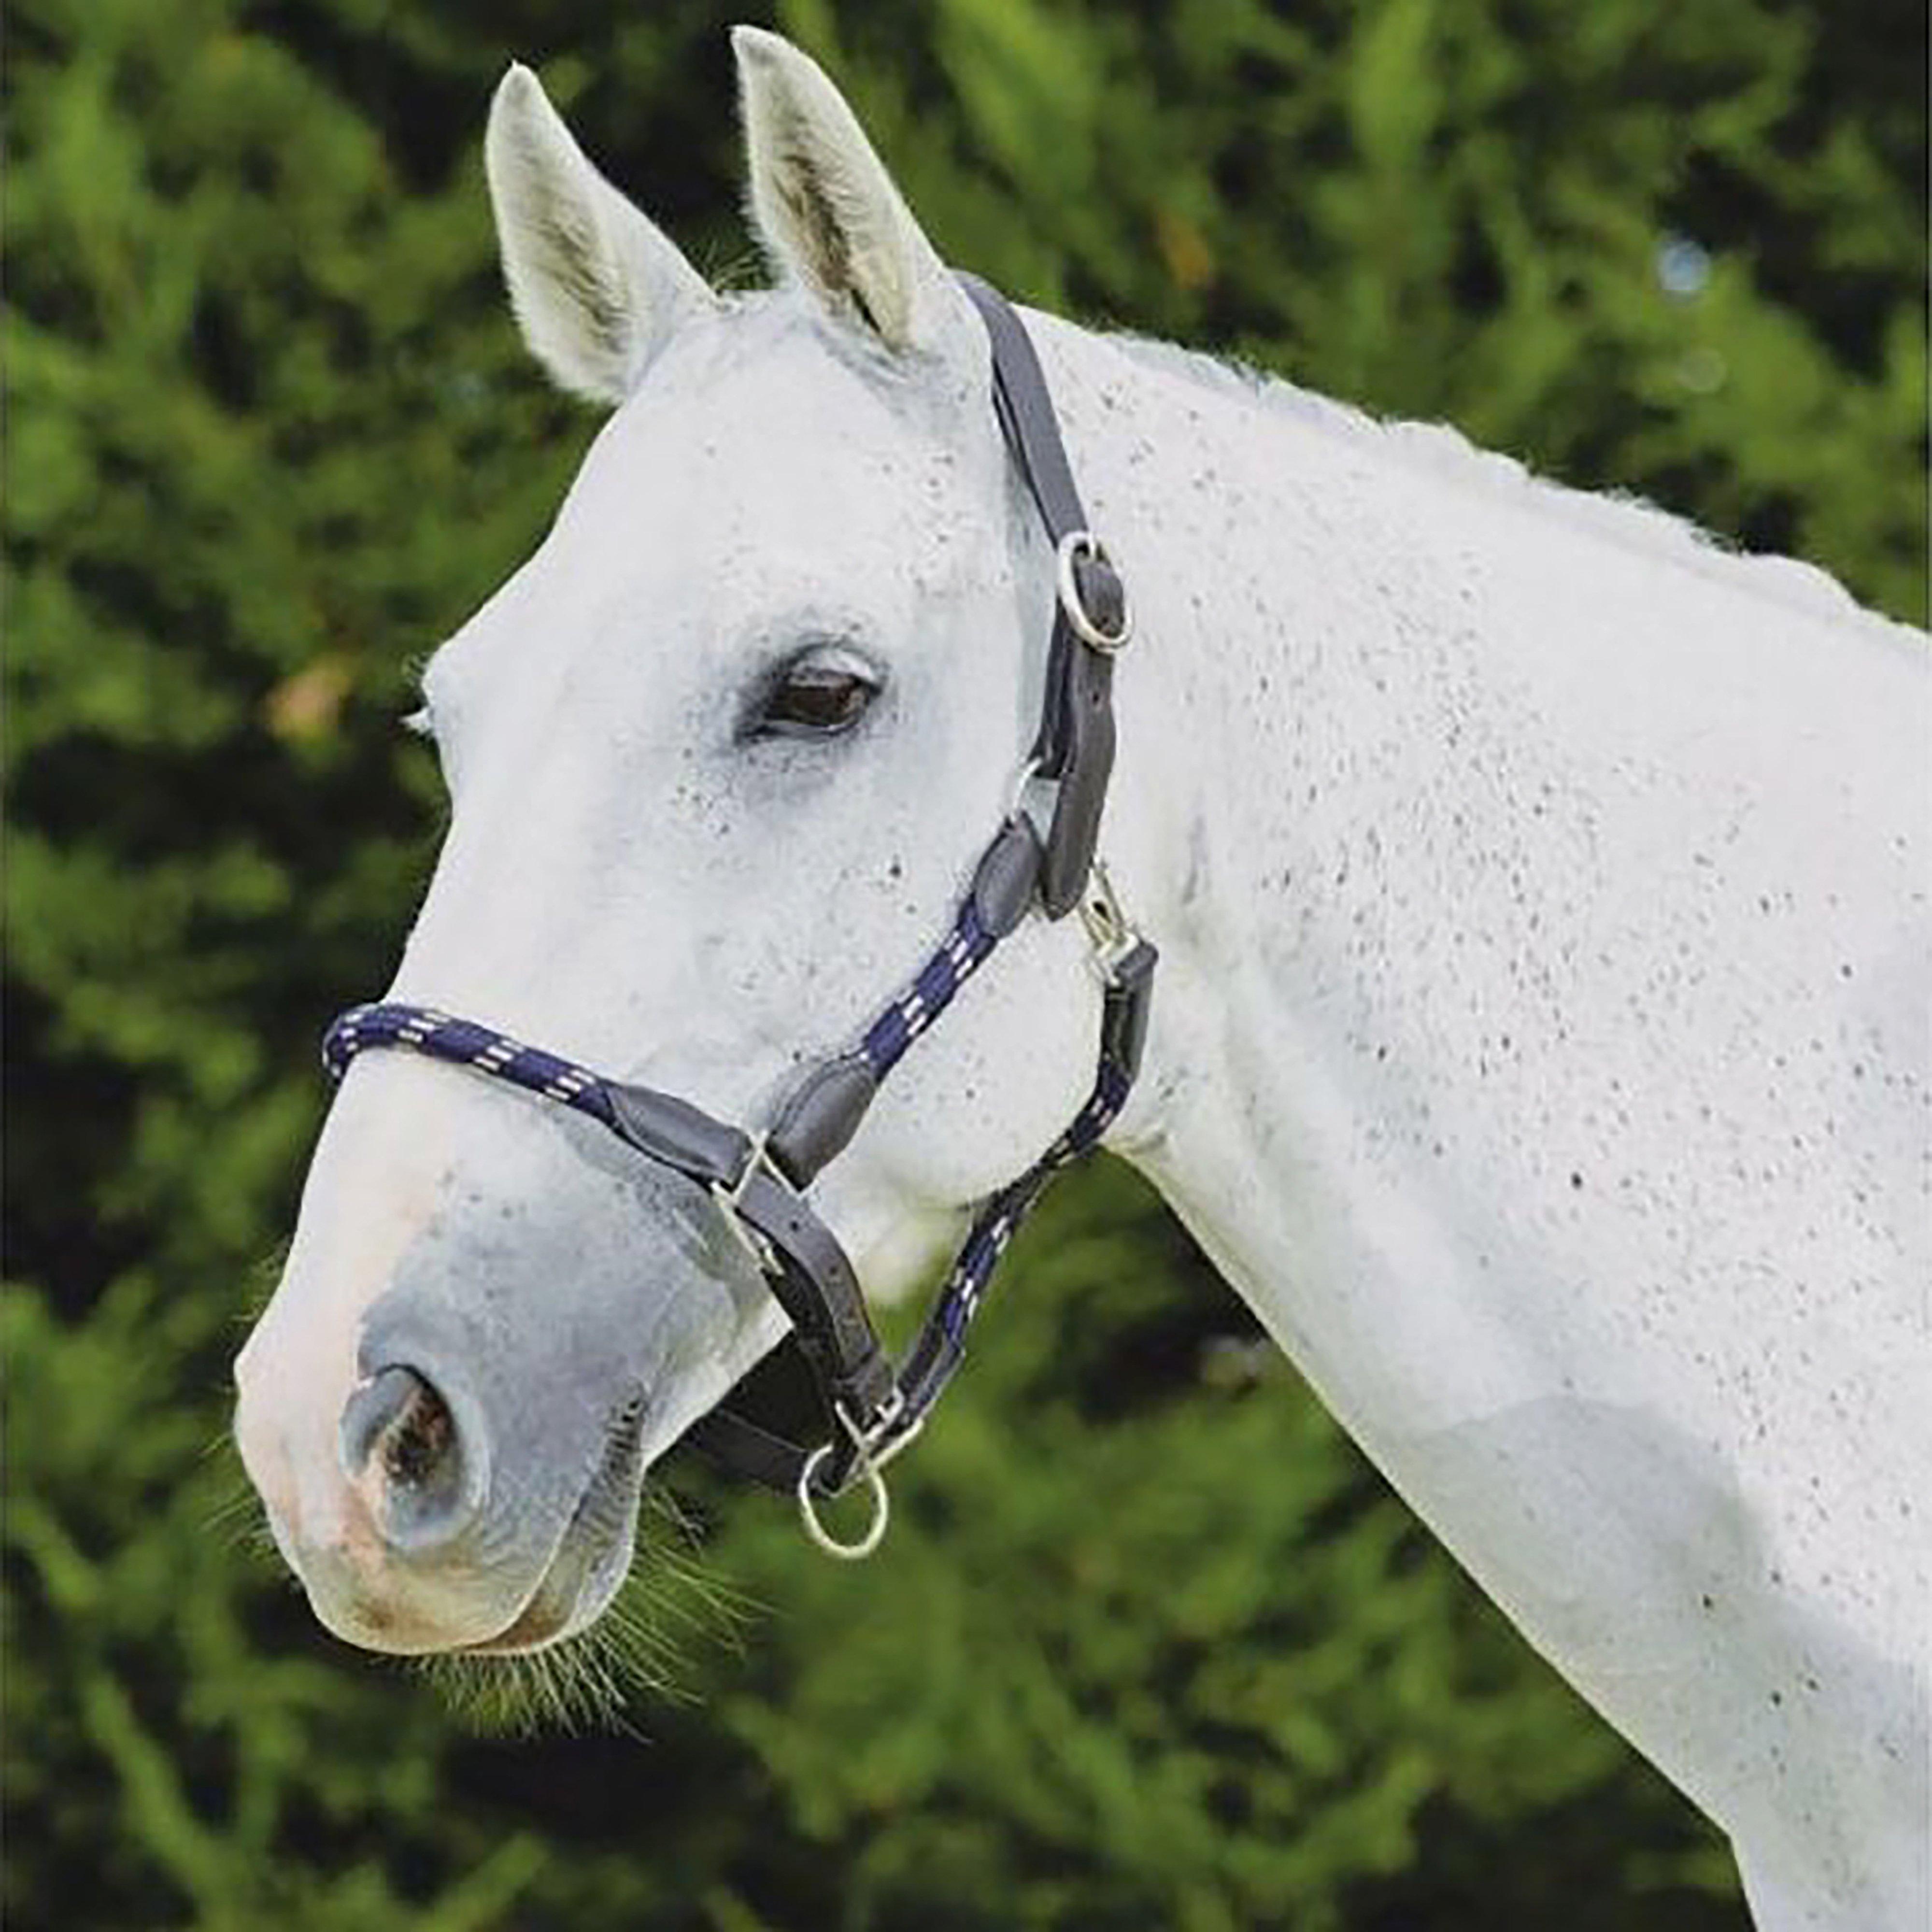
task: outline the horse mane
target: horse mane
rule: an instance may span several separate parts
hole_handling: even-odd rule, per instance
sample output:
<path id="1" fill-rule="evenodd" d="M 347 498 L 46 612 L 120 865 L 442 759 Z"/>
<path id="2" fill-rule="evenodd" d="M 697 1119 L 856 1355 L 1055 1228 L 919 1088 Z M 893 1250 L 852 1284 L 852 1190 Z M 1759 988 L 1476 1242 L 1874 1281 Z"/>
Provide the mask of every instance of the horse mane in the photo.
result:
<path id="1" fill-rule="evenodd" d="M 1107 332 L 1100 338 L 1145 365 L 1166 370 L 1204 387 L 1248 400 L 1328 435 L 1391 453 L 1410 470 L 1537 512 L 1637 552 L 1687 568 L 1804 613 L 1835 620 L 1875 618 L 1834 577 L 1814 565 L 1780 555 L 1744 554 L 1726 540 L 1630 492 L 1592 492 L 1538 476 L 1517 458 L 1481 448 L 1450 425 L 1378 419 L 1361 409 L 1333 401 L 1251 365 L 1132 334 Z"/>

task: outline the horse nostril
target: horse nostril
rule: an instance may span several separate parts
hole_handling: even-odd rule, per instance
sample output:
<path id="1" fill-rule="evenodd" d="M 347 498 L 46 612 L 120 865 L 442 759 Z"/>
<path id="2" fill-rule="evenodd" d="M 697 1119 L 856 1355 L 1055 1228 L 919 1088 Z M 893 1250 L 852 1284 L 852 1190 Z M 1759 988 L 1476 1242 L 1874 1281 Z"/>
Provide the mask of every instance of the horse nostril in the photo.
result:
<path id="1" fill-rule="evenodd" d="M 471 1484 L 463 1438 L 448 1404 L 436 1387 L 413 1368 L 392 1365 L 370 1377 L 352 1391 L 341 1417 L 338 1442 L 343 1467 L 352 1480 L 374 1475 L 380 1490 L 384 1531 L 393 1543 L 416 1546 L 452 1534 L 470 1513 Z"/>
<path id="2" fill-rule="evenodd" d="M 410 1472 L 403 1479 L 419 1480 L 428 1469 L 428 1432 L 439 1432 L 446 1442 L 450 1430 L 446 1407 L 430 1384 L 412 1370 L 398 1366 L 386 1369 L 356 1386 L 345 1406 L 340 1426 L 342 1459 L 347 1474 L 360 1476 L 375 1455 L 380 1454 L 386 1475 L 400 1474 L 398 1466 Z"/>

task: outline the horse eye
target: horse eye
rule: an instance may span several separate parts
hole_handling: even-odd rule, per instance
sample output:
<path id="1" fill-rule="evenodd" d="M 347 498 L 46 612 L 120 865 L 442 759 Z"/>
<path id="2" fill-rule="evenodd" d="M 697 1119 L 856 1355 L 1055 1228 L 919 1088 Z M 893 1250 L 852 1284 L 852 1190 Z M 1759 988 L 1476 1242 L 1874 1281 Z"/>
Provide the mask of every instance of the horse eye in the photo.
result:
<path id="1" fill-rule="evenodd" d="M 828 736 L 841 734 L 854 726 L 878 694 L 879 682 L 867 667 L 850 653 L 841 651 L 804 656 L 784 667 L 767 692 L 754 725 L 754 736 Z"/>

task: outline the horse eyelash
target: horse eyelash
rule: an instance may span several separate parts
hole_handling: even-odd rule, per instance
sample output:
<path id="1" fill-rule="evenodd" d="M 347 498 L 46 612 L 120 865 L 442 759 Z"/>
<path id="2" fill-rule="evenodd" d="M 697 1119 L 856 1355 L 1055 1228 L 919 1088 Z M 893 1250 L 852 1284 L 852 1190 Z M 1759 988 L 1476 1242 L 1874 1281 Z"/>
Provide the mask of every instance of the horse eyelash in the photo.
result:
<path id="1" fill-rule="evenodd" d="M 434 719 L 430 707 L 426 703 L 408 712 L 401 719 L 403 728 L 413 736 L 434 742 L 436 735 Z"/>

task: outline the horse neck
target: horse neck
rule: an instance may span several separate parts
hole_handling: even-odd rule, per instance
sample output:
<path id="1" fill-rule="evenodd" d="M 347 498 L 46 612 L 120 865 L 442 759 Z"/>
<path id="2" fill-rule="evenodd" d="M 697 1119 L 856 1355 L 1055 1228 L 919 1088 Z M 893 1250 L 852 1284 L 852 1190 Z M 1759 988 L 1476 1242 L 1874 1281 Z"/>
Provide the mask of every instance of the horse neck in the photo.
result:
<path id="1" fill-rule="evenodd" d="M 1358 1279 L 1356 1180 L 1332 1170 L 1355 1138 L 1361 1098 L 1336 1062 L 1354 1057 L 1346 971 L 1374 934 L 1350 923 L 1363 895 L 1375 892 L 1393 790 L 1428 783 L 1415 748 L 1434 742 L 1419 713 L 1436 700 L 1414 675 L 1468 624 L 1459 586 L 1468 569 L 1417 501 L 1413 480 L 1309 416 L 1307 419 L 1120 346 L 1048 326 L 1048 352 L 1098 530 L 1118 538 L 1139 627 L 1117 681 L 1121 758 L 1105 840 L 1120 883 L 1163 955 L 1146 1077 L 1115 1144 L 1153 1183 L 1342 1419 L 1358 1426 L 1413 1392 L 1361 1388 L 1390 1361 L 1309 1294 Z M 1390 1200 L 1376 1238 L 1388 1244 L 1413 1212 Z"/>
<path id="2" fill-rule="evenodd" d="M 1869 618 L 1814 573 L 1712 556 L 1664 519 L 1556 495 L 1484 460 L 1417 461 L 1412 436 L 1346 428 L 1067 330 L 1051 329 L 1050 370 L 1099 530 L 1114 542 L 1142 620 L 1118 680 L 1121 756 L 1104 836 L 1118 886 L 1163 952 L 1145 1071 L 1115 1144 L 1149 1176 L 1355 1438 L 1538 1648 L 1732 1834 L 1758 1891 L 1797 1900 L 1779 1925 L 1904 1924 L 1925 1898 L 1925 1385 L 1927 956 L 1923 745 L 1932 720 L 1923 638 Z"/>
<path id="3" fill-rule="evenodd" d="M 1768 1108 L 1708 1051 L 1744 1024 L 1793 1043 L 1838 1033 L 1841 974 L 1892 950 L 1916 842 L 1871 836 L 1923 790 L 1913 724 L 1927 710 L 1916 638 L 1868 618 L 1822 578 L 1703 552 L 1680 526 L 1529 484 L 1497 458 L 1418 460 L 1413 434 L 1342 424 L 1332 405 L 1201 374 L 1154 352 L 1048 325 L 1044 344 L 1097 527 L 1116 538 L 1141 621 L 1117 682 L 1122 748 L 1106 835 L 1117 876 L 1165 952 L 1144 1089 L 1117 1144 L 1153 1180 L 1336 1412 L 1366 1442 L 1534 1399 L 1599 1348 L 1610 1301 L 1666 1264 L 1654 1244 L 1708 1216 L 1681 1178 L 1699 1135 L 1714 1167 L 1738 1168 L 1740 1121 L 1780 1161 L 1809 1118 L 1822 1136 L 1859 1106 L 1850 1060 Z M 1563 1276 L 1570 1300 L 1524 1345 L 1522 1267 Z M 1681 1274 L 1676 1331 L 1652 1337 L 1660 1354 L 1697 1353 L 1696 1284 Z M 1821 808 L 1863 859 L 1830 870 L 1793 864 L 1822 837 Z M 1784 889 L 1790 917 L 1774 937 L 1759 922 L 1760 880 Z M 1790 1192 L 1794 1247 L 1816 1246 L 1817 1214 Z M 1654 1190 L 1648 1220 L 1627 1213 L 1632 1186 Z M 1828 1264 L 1856 1274 L 1841 1243 Z"/>

